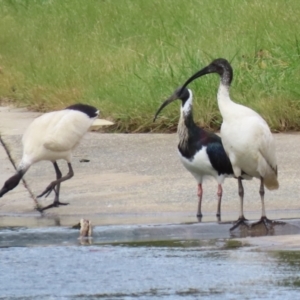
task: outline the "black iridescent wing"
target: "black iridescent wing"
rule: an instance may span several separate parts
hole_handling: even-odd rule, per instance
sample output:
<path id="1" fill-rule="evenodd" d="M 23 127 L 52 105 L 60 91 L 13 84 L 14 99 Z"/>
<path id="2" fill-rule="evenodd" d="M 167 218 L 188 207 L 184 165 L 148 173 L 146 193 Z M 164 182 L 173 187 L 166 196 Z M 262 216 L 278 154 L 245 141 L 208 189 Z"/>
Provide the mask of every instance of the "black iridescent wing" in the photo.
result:
<path id="1" fill-rule="evenodd" d="M 211 163 L 215 170 L 217 170 L 218 174 L 229 174 L 227 175 L 233 174 L 233 171 L 231 163 L 225 151 L 221 141 L 219 142 L 212 142 L 207 145 L 207 153 Z"/>

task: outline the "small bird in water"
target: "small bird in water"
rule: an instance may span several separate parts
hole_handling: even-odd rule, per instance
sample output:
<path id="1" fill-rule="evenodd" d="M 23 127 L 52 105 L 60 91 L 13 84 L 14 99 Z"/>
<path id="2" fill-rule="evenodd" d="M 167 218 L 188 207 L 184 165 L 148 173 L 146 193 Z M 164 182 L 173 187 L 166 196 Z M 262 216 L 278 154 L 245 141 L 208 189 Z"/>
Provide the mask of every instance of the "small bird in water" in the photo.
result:
<path id="1" fill-rule="evenodd" d="M 80 219 L 80 233 L 79 237 L 91 237 L 92 235 L 92 222 L 90 220 L 84 219 Z"/>
<path id="2" fill-rule="evenodd" d="M 76 225 L 72 226 L 72 229 L 80 229 L 78 241 L 79 240 L 81 245 L 91 245 L 92 243 L 92 223 L 90 220 L 84 219 L 82 218 Z"/>
<path id="3" fill-rule="evenodd" d="M 244 189 L 242 183 L 242 175 L 247 174 L 248 176 L 257 178 L 261 181 L 259 191 L 262 207 L 262 213 L 260 221 L 252 224 L 252 226 L 262 223 L 267 230 L 275 223 L 274 221 L 267 219 L 266 214 L 264 200 L 265 191 L 264 186 L 270 190 L 274 190 L 279 188 L 277 175 L 278 173 L 274 138 L 266 121 L 255 111 L 245 106 L 238 104 L 231 100 L 229 93 L 230 86 L 233 78 L 233 70 L 230 64 L 226 59 L 221 58 L 213 61 L 207 66 L 197 72 L 186 81 L 181 89 L 184 91 L 185 87 L 195 79 L 207 74 L 214 73 L 220 75 L 220 82 L 217 97 L 220 112 L 223 118 L 223 122 L 221 126 L 221 136 L 225 150 L 231 162 L 235 177 L 238 177 L 238 191 L 240 199 L 240 213 L 239 218 L 231 230 L 236 229 L 241 223 L 246 225 L 243 210 Z M 276 222 L 282 224 L 282 222 Z"/>
<path id="4" fill-rule="evenodd" d="M 55 196 L 53 203 L 43 208 L 38 208 L 38 210 L 43 211 L 50 208 L 68 204 L 59 201 L 60 184 L 74 176 L 74 172 L 71 163 L 72 153 L 93 122 L 99 115 L 99 110 L 92 106 L 84 104 L 74 104 L 62 110 L 46 113 L 35 119 L 29 126 L 24 134 L 22 139 L 23 147 L 23 154 L 22 159 L 17 169 L 17 173 L 8 179 L 0 191 L 0 197 L 16 187 L 31 165 L 44 160 L 52 162 L 56 175 L 56 180 L 50 183 L 47 187 L 38 197 L 47 196 L 54 190 Z M 63 176 L 56 161 L 60 159 L 67 161 L 69 171 L 67 175 Z"/>
<path id="5" fill-rule="evenodd" d="M 180 117 L 177 131 L 179 139 L 178 147 L 180 159 L 185 168 L 194 176 L 198 183 L 198 205 L 197 216 L 201 221 L 202 213 L 201 209 L 203 190 L 202 184 L 205 177 L 214 177 L 218 184 L 217 196 L 218 198 L 217 214 L 218 220 L 220 220 L 221 212 L 222 185 L 226 177 L 233 177 L 233 170 L 229 159 L 226 154 L 222 144 L 221 138 L 216 134 L 207 131 L 195 124 L 193 117 L 192 103 L 193 99 L 192 91 L 188 89 L 180 87 L 166 100 L 162 104 L 155 115 L 154 121 L 163 108 L 177 99 L 181 100 L 181 104 Z"/>

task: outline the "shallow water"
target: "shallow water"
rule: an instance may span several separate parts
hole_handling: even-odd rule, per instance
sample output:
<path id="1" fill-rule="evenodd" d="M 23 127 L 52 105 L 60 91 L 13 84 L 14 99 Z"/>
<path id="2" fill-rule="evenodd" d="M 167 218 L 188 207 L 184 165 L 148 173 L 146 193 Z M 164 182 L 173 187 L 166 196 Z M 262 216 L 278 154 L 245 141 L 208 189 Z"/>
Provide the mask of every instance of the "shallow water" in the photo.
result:
<path id="1" fill-rule="evenodd" d="M 273 253 L 259 252 L 250 247 L 228 249 L 229 232 L 226 226 L 212 226 L 210 233 L 195 224 L 189 225 L 143 226 L 105 226 L 95 228 L 93 239 L 78 240 L 78 231 L 67 228 L 56 227 L 46 228 L 0 228 L 0 299 L 200 299 L 297 299 L 300 294 L 300 254 L 296 252 L 277 252 Z"/>

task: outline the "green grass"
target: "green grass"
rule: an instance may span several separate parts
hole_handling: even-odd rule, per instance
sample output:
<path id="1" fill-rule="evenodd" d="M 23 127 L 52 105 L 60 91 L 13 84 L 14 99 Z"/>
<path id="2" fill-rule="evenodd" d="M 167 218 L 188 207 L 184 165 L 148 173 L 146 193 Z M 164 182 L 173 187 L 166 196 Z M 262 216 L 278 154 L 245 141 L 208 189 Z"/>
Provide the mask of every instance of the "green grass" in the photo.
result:
<path id="1" fill-rule="evenodd" d="M 172 130 L 176 128 L 179 111 L 179 102 L 164 109 L 156 123 L 152 123 L 153 116 L 162 101 L 168 96 L 191 75 L 215 58 L 223 57 L 231 61 L 234 69 L 234 79 L 231 91 L 232 99 L 253 108 L 265 118 L 273 130 L 300 130 L 300 25 L 299 20 L 300 0 L 255 0 L 251 1 L 241 0 L 91 0 L 0 0 L 0 98 L 9 99 L 36 110 L 45 111 L 64 107 L 75 102 L 83 102 L 97 106 L 101 111 L 102 117 L 117 121 L 114 130 L 136 132 Z M 209 75 L 190 84 L 195 96 L 195 118 L 199 124 L 208 128 L 219 129 L 221 122 L 216 100 L 216 92 L 219 80 L 216 75 Z"/>

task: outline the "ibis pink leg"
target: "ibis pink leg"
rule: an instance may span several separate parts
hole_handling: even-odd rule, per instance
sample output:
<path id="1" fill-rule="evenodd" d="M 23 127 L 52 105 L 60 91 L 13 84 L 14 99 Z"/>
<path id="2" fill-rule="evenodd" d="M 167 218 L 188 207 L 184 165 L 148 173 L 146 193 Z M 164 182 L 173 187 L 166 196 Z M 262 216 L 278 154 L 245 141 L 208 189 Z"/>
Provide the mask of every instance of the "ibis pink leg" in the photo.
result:
<path id="1" fill-rule="evenodd" d="M 203 192 L 202 185 L 200 182 L 198 185 L 198 194 L 197 192 L 198 198 L 198 204 L 197 217 L 200 218 L 202 217 L 201 206 L 202 202 L 202 198 Z"/>

